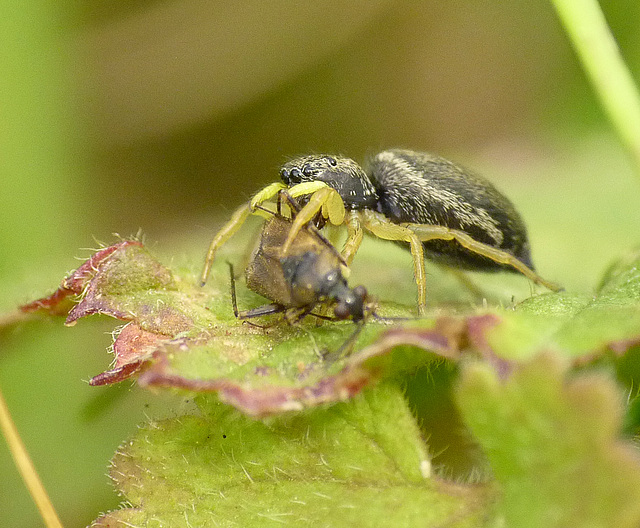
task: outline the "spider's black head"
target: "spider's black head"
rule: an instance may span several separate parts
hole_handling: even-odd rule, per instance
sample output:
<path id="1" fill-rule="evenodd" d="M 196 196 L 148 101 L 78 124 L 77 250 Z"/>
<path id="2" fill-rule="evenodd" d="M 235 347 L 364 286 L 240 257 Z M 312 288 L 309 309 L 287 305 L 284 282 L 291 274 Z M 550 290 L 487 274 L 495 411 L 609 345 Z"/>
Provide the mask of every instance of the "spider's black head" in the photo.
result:
<path id="1" fill-rule="evenodd" d="M 364 171 L 354 160 L 345 157 L 325 155 L 309 155 L 296 158 L 284 164 L 280 172 L 282 181 L 289 187 L 304 182 L 321 181 L 333 188 L 340 194 L 347 208 L 355 209 L 372 208 L 376 205 L 378 198 L 374 187 Z"/>

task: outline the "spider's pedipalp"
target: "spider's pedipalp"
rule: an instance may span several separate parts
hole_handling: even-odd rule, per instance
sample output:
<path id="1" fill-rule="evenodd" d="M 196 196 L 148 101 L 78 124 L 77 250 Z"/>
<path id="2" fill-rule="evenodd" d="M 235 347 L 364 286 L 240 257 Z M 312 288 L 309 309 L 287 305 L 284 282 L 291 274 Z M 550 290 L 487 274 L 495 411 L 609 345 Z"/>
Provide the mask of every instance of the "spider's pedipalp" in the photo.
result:
<path id="1" fill-rule="evenodd" d="M 329 220 L 336 225 L 341 225 L 344 221 L 344 216 L 345 212 L 344 207 L 340 208 L 338 202 L 342 203 L 340 197 L 334 189 L 325 185 L 310 195 L 307 203 L 296 215 L 294 219 L 288 236 L 281 249 L 286 256 L 293 241 L 304 226 L 313 220 L 326 204 L 330 202 L 330 209 Z"/>

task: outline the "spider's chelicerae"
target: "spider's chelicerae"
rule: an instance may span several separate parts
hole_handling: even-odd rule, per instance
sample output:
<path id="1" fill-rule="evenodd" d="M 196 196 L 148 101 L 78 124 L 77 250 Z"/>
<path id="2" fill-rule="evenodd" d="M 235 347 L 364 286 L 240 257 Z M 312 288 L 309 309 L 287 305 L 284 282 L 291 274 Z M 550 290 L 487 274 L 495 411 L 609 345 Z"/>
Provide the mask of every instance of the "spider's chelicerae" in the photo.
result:
<path id="1" fill-rule="evenodd" d="M 561 288 L 539 276 L 533 269 L 525 225 L 511 202 L 488 181 L 445 159 L 431 154 L 398 149 L 383 151 L 374 156 L 364 169 L 350 158 L 327 155 L 309 155 L 296 158 L 284 164 L 280 172 L 282 181 L 268 185 L 238 209 L 211 242 L 202 276 L 202 284 L 206 282 L 217 250 L 263 202 L 273 199 L 280 190 L 286 189 L 292 197 L 302 197 L 306 204 L 293 220 L 289 234 L 282 247 L 285 256 L 297 234 L 310 221 L 346 226 L 348 237 L 341 252 L 347 264 L 351 263 L 361 243 L 364 230 L 379 238 L 408 244 L 413 257 L 414 273 L 418 291 L 418 307 L 420 314 L 426 310 L 426 288 L 424 256 L 457 269 L 484 271 L 518 271 L 534 282 L 556 291 Z"/>

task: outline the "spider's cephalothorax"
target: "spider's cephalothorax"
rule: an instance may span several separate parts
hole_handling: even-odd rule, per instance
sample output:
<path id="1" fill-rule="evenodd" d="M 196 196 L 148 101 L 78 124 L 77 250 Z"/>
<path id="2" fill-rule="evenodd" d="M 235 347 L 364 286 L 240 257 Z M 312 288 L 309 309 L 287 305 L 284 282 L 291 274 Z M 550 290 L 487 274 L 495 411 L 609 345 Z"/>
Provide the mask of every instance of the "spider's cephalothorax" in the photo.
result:
<path id="1" fill-rule="evenodd" d="M 281 180 L 289 187 L 305 182 L 312 182 L 316 181 L 323 182 L 337 191 L 347 209 L 375 208 L 378 201 L 378 197 L 374 186 L 361 167 L 352 159 L 338 156 L 316 155 L 310 155 L 294 159 L 284 164 L 280 171 Z"/>
<path id="2" fill-rule="evenodd" d="M 510 201 L 495 189 L 489 182 L 449 161 L 434 155 L 406 150 L 395 149 L 381 152 L 371 159 L 365 172 L 354 160 L 340 156 L 314 155 L 297 158 L 286 163 L 281 170 L 282 183 L 271 184 L 256 194 L 250 203 L 241 207 L 212 241 L 202 278 L 204 282 L 217 249 L 258 205 L 274 197 L 278 191 L 286 188 L 293 197 L 302 197 L 306 205 L 297 213 L 281 251 L 286 255 L 299 231 L 312 220 L 347 226 L 348 236 L 341 254 L 349 265 L 362 242 L 364 230 L 379 238 L 407 244 L 412 252 L 418 295 L 419 312 L 424 312 L 426 304 L 424 255 L 453 267 L 485 271 L 508 270 L 520 272 L 535 282 L 554 290 L 560 289 L 556 285 L 545 280 L 534 272 L 524 223 Z"/>

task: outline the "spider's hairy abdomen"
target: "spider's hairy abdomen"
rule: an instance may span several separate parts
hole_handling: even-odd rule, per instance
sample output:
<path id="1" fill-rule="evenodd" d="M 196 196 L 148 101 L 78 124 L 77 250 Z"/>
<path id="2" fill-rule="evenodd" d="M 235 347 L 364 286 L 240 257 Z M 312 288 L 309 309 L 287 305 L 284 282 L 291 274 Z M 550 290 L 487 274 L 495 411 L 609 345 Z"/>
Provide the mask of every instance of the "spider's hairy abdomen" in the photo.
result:
<path id="1" fill-rule="evenodd" d="M 439 156 L 407 150 L 394 149 L 381 152 L 372 158 L 367 167 L 368 176 L 376 188 L 378 199 L 377 210 L 395 223 L 408 223 L 440 225 L 465 232 L 478 241 L 510 253 L 529 267 L 533 269 L 525 225 L 512 203 L 488 181 Z M 504 268 L 504 266 L 463 248 L 456 241 L 433 240 L 424 244 L 428 257 L 457 267 L 490 271 Z"/>

